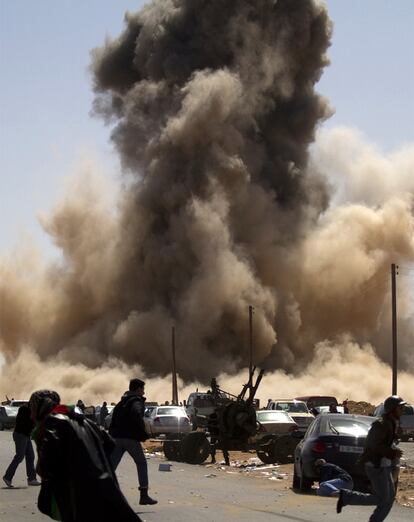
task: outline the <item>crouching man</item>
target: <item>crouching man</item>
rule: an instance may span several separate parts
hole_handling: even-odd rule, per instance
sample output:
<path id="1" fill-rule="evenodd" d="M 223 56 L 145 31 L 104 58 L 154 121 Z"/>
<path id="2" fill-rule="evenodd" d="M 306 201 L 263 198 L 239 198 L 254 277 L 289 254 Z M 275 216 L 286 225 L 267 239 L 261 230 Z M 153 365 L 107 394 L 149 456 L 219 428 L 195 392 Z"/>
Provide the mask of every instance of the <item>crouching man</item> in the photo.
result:
<path id="1" fill-rule="evenodd" d="M 353 490 L 353 481 L 349 473 L 338 466 L 327 462 L 323 459 L 317 459 L 314 465 L 319 477 L 319 487 L 316 492 L 320 496 L 338 496 L 341 489 Z"/>

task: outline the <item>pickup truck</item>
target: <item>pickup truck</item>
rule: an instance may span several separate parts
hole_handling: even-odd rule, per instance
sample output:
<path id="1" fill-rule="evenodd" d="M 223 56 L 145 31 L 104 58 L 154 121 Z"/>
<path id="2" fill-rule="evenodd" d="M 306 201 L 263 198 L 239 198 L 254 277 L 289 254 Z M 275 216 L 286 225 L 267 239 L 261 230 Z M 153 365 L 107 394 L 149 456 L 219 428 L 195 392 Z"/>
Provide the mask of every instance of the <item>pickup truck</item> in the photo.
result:
<path id="1" fill-rule="evenodd" d="M 411 437 L 414 441 L 414 405 L 405 404 L 402 416 L 400 418 L 400 424 L 399 429 L 400 437 L 403 442 L 407 442 Z M 374 411 L 374 416 L 382 416 L 384 409 L 382 402 Z"/>

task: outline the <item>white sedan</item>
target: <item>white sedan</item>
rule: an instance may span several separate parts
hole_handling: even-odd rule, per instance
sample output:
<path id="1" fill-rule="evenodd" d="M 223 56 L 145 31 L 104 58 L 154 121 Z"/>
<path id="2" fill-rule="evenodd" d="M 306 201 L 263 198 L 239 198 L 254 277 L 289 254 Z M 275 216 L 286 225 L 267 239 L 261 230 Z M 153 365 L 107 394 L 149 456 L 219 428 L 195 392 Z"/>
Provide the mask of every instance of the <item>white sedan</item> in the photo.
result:
<path id="1" fill-rule="evenodd" d="M 192 430 L 191 422 L 184 408 L 177 406 L 156 406 L 149 412 L 144 415 L 144 420 L 147 433 L 151 436 L 155 436 L 163 434 L 170 434 L 187 433 Z"/>
<path id="2" fill-rule="evenodd" d="M 259 425 L 259 429 L 255 439 L 258 440 L 269 434 L 279 434 L 277 435 L 287 434 L 297 430 L 298 426 L 288 413 L 284 411 L 270 410 L 260 410 L 256 412 L 256 417 Z"/>

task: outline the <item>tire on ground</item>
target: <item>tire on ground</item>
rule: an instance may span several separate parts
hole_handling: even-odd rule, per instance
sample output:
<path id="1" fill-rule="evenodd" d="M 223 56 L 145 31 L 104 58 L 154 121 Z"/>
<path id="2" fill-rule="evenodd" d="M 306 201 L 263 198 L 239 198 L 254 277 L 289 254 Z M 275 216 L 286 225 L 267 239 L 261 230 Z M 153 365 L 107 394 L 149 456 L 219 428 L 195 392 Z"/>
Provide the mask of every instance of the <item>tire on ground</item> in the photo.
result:
<path id="1" fill-rule="evenodd" d="M 193 432 L 186 435 L 181 442 L 181 453 L 182 459 L 186 462 L 190 464 L 201 464 L 206 460 L 210 453 L 210 444 L 204 432 Z"/>
<path id="2" fill-rule="evenodd" d="M 174 441 L 166 440 L 163 445 L 163 449 L 165 457 L 169 460 L 178 462 L 182 461 L 181 448 L 181 442 L 179 441 Z"/>
<path id="3" fill-rule="evenodd" d="M 289 434 L 283 435 L 277 438 L 274 445 L 274 453 L 275 461 L 281 464 L 285 464 L 290 463 L 294 460 L 294 452 L 296 447 L 298 443 L 298 440 L 294 438 Z"/>
<path id="4" fill-rule="evenodd" d="M 258 457 L 263 463 L 268 464 L 272 464 L 276 462 L 276 460 L 274 448 L 275 448 L 274 441 L 274 437 L 271 435 L 265 435 L 260 441 L 258 447 L 256 451 Z"/>
<path id="5" fill-rule="evenodd" d="M 302 466 L 301 475 L 301 476 L 299 480 L 299 488 L 301 492 L 310 490 L 313 484 L 313 480 L 306 478 L 303 471 L 303 467 Z"/>
<path id="6" fill-rule="evenodd" d="M 293 489 L 298 490 L 300 489 L 300 478 L 297 474 L 296 470 L 296 466 L 294 465 L 293 477 L 292 486 Z"/>

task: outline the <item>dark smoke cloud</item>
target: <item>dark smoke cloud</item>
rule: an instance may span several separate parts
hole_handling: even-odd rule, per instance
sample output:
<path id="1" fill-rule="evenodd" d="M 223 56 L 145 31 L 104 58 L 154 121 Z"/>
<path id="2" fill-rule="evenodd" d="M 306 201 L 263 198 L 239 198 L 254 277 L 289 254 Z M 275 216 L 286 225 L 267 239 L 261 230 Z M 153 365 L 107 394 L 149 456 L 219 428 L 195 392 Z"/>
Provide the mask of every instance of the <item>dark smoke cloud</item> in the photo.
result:
<path id="1" fill-rule="evenodd" d="M 177 323 L 188 352 L 182 371 L 187 378 L 205 378 L 221 369 L 245 365 L 246 318 L 248 303 L 258 307 L 256 346 L 258 360 L 262 362 L 273 352 L 277 338 L 275 327 L 278 304 L 277 277 L 284 249 L 292 247 L 327 204 L 328 192 L 322 179 L 307 174 L 308 145 L 313 141 L 316 124 L 330 113 L 327 104 L 313 90 L 326 62 L 325 52 L 329 44 L 330 26 L 325 10 L 312 2 L 181 1 L 177 2 L 154 2 L 140 13 L 126 17 L 127 28 L 119 38 L 94 52 L 95 110 L 116 123 L 112 135 L 125 167 L 136 176 L 123 211 L 128 234 L 129 255 L 120 281 L 127 319 L 119 326 L 115 337 L 124 348 L 139 338 L 152 339 L 158 324 Z M 144 357 L 145 366 L 154 371 L 160 371 L 159 352 L 150 350 Z M 266 278 L 269 262 L 272 266 Z"/>
<path id="2" fill-rule="evenodd" d="M 205 381 L 224 371 L 232 375 L 247 365 L 248 305 L 255 306 L 254 327 L 255 363 L 263 367 L 298 373 L 310 368 L 312 381 L 318 374 L 314 361 L 326 362 L 331 352 L 337 366 L 352 368 L 352 357 L 365 362 L 376 358 L 368 347 L 358 359 L 358 345 L 373 344 L 380 357 L 388 362 L 389 294 L 387 283 L 389 263 L 414 260 L 412 191 L 406 179 L 390 187 L 384 182 L 372 187 L 372 172 L 380 173 L 377 156 L 367 154 L 359 173 L 341 171 L 341 153 L 353 137 L 337 137 L 322 143 L 309 163 L 309 146 L 314 142 L 319 123 L 330 115 L 328 103 L 313 90 L 326 63 L 332 28 L 324 7 L 312 0 L 165 0 L 152 2 L 137 14 L 127 14 L 124 33 L 93 52 L 94 112 L 112 126 L 112 136 L 126 174 L 115 214 L 103 204 L 94 184 L 84 182 L 76 193 L 64 200 L 42 224 L 63 254 L 64 263 L 51 267 L 22 264 L 15 260 L 0 259 L 1 350 L 10 361 L 27 343 L 42 358 L 54 357 L 56 368 L 79 362 L 92 369 L 109 363 L 116 366 L 116 382 L 120 382 L 120 368 L 114 360 L 140 365 L 148 376 L 166 376 L 170 371 L 170 327 L 176 325 L 179 350 L 179 374 L 184 381 Z M 403 316 L 401 366 L 413 372 L 408 346 L 412 339 L 412 314 L 402 292 L 401 306 Z M 340 171 L 346 180 L 358 179 L 350 200 L 337 202 L 332 173 Z M 404 165 L 413 165 L 413 153 L 407 154 Z M 387 180 L 397 173 L 390 166 Z M 362 197 L 371 188 L 369 202 Z"/>

